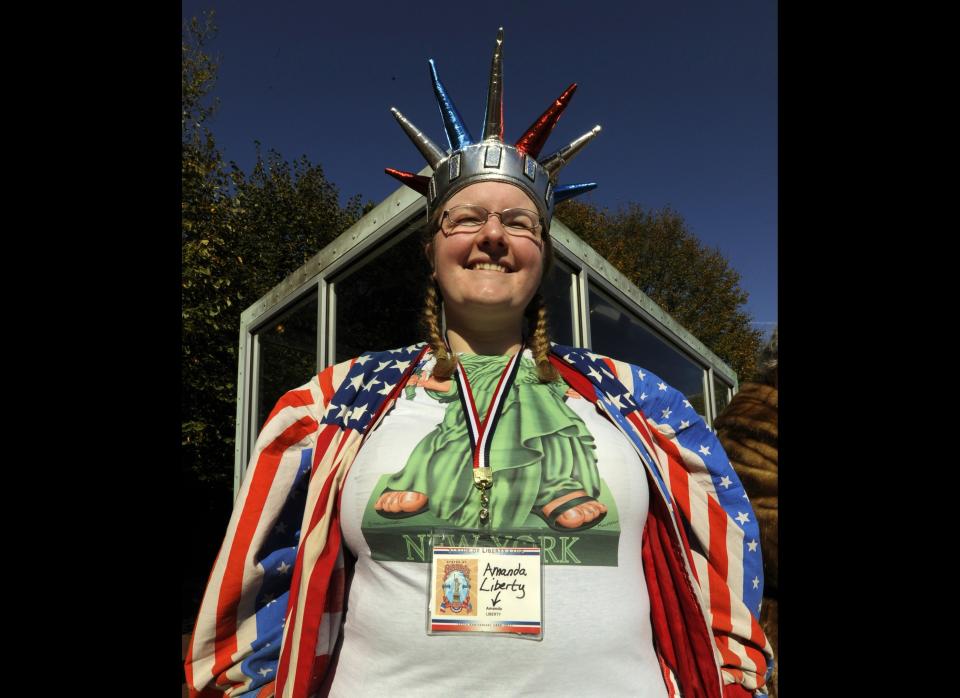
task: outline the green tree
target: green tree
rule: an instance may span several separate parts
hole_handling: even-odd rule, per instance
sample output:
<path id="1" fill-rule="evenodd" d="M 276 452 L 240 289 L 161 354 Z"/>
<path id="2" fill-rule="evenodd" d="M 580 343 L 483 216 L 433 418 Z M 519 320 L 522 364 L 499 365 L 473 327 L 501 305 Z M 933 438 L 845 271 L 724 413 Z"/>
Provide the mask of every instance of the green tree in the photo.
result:
<path id="1" fill-rule="evenodd" d="M 741 309 L 749 296 L 740 286 L 740 274 L 732 268 L 719 250 L 706 247 L 689 231 L 683 218 L 673 210 L 648 211 L 633 203 L 614 213 L 580 201 L 567 201 L 557 207 L 556 216 L 626 276 L 648 296 L 736 371 L 741 380 L 753 373 L 763 333 L 751 328 L 749 315 Z"/>
<path id="2" fill-rule="evenodd" d="M 182 290 L 182 445 L 185 464 L 200 481 L 212 480 L 222 485 L 230 482 L 229 470 L 208 465 L 223 462 L 233 440 L 233 427 L 228 407 L 235 400 L 236 330 L 234 301 L 243 299 L 243 291 L 233 284 L 232 248 L 236 241 L 230 221 L 233 205 L 229 192 L 230 177 L 207 123 L 218 105 L 210 97 L 219 63 L 205 52 L 205 45 L 215 34 L 212 12 L 200 20 L 196 18 L 184 24 L 182 35 L 182 121 L 181 164 Z"/>
<path id="3" fill-rule="evenodd" d="M 236 397 L 237 350 L 240 315 L 243 309 L 287 276 L 359 218 L 362 206 L 359 195 L 340 208 L 338 189 L 325 178 L 321 167 L 302 157 L 290 164 L 275 150 L 263 157 L 257 144 L 257 161 L 248 176 L 235 163 L 225 164 L 207 125 L 217 106 L 211 95 L 219 65 L 204 49 L 215 33 L 212 13 L 199 20 L 195 18 L 182 27 L 182 323 L 182 452 L 186 468 L 198 481 L 214 485 L 229 495 L 232 485 Z M 299 377 L 302 381 L 314 367 Z"/>

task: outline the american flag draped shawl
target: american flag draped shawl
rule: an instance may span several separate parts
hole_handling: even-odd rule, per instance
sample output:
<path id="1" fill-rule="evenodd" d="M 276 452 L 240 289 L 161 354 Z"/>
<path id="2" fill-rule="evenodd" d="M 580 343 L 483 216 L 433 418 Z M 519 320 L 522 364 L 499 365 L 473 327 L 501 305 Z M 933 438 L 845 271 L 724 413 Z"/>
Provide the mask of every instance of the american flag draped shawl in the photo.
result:
<path id="1" fill-rule="evenodd" d="M 260 433 L 219 554 L 210 575 L 186 659 L 186 674 L 191 696 L 246 695 L 309 698 L 322 684 L 339 631 L 344 591 L 344 570 L 337 502 L 347 472 L 364 438 L 386 413 L 415 367 L 429 358 L 425 344 L 368 354 L 328 368 L 279 400 Z M 643 539 L 643 555 L 658 654 L 669 696 L 746 696 L 763 684 L 773 653 L 757 621 L 763 588 L 758 526 L 743 489 L 718 441 L 681 394 L 641 368 L 576 348 L 554 345 L 551 359 L 576 391 L 599 406 L 630 439 L 646 467 L 651 487 L 650 512 Z"/>

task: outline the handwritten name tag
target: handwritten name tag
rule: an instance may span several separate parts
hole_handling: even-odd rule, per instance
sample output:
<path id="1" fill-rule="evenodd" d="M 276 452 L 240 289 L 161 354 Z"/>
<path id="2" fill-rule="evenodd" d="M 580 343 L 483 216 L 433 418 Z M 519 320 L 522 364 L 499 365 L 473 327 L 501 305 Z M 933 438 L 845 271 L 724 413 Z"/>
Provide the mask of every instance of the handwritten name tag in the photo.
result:
<path id="1" fill-rule="evenodd" d="M 542 587 L 541 583 L 542 561 L 540 547 L 469 547 L 437 546 L 433 549 L 430 582 L 430 600 L 428 610 L 428 634 L 478 632 L 514 635 L 537 640 L 542 639 Z"/>

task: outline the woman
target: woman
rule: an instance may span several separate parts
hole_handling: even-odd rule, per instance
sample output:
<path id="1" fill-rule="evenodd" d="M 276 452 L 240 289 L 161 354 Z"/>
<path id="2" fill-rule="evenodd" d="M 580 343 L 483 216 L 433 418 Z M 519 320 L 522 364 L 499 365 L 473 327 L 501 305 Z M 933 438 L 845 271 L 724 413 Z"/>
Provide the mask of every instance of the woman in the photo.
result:
<path id="1" fill-rule="evenodd" d="M 548 342 L 545 308 L 536 293 L 553 254 L 548 230 L 555 201 L 593 185 L 554 188 L 556 173 L 600 127 L 549 157 L 537 160 L 540 149 L 576 86 L 571 86 L 512 147 L 502 141 L 501 31 L 494 54 L 483 137 L 474 143 L 430 64 L 451 151 L 442 151 L 394 109 L 395 116 L 435 171 L 431 178 L 387 170 L 427 197 L 433 282 L 424 311 L 429 343 L 365 355 L 328 369 L 281 399 L 263 428 L 204 599 L 186 664 L 193 695 L 214 695 L 213 684 L 233 695 L 375 695 L 388 689 L 399 695 L 481 694 L 538 695 L 556 691 L 640 696 L 746 696 L 763 684 L 770 652 L 753 610 L 761 573 L 746 551 L 756 548 L 754 516 L 718 443 L 681 395 L 638 367 Z M 541 600 L 542 642 L 525 642 L 475 633 L 431 635 L 426 608 L 432 579 L 454 613 L 474 613 L 477 570 L 456 564 L 444 578 L 432 576 L 430 546 L 450 545 L 478 531 L 531 548 L 544 563 L 542 586 L 519 586 Z"/>

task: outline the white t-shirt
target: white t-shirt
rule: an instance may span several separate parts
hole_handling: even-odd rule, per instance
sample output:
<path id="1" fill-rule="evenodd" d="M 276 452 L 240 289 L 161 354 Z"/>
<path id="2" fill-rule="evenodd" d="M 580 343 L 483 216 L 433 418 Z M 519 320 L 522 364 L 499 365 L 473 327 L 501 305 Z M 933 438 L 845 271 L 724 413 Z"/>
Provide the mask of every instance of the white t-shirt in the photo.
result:
<path id="1" fill-rule="evenodd" d="M 592 528 L 576 532 L 556 531 L 532 513 L 511 534 L 527 534 L 543 546 L 543 637 L 540 641 L 479 633 L 433 636 L 427 634 L 429 530 L 439 524 L 433 501 L 429 510 L 404 518 L 386 517 L 374 510 L 374 505 L 390 477 L 408 468 L 434 467 L 407 460 L 427 443 L 439 443 L 461 408 L 450 383 L 439 383 L 429 376 L 432 360 L 426 364 L 365 443 L 350 469 L 341 498 L 341 523 L 345 544 L 358 559 L 347 602 L 342 647 L 330 695 L 354 698 L 385 695 L 416 696 L 484 695 L 536 696 L 552 694 L 666 697 L 666 691 L 653 644 L 648 593 L 642 568 L 641 541 L 650 499 L 645 471 L 631 444 L 589 401 L 561 388 L 535 384 L 533 362 L 526 357 L 512 391 L 536 391 L 513 401 L 501 419 L 501 449 L 494 440 L 491 457 L 496 487 L 499 465 L 513 458 L 508 439 L 515 433 L 541 432 L 544 412 L 552 419 L 583 425 L 578 447 L 595 459 L 594 485 L 585 488 L 608 507 L 607 515 Z M 472 384 L 476 366 L 504 367 L 506 357 L 463 357 Z M 538 409 L 535 428 L 516 409 Z M 581 467 L 573 476 L 589 481 L 592 476 Z M 526 489 L 537 488 L 537 480 L 526 477 Z M 543 399 L 558 403 L 551 409 L 543 409 Z M 542 497 L 554 497 L 548 486 Z M 528 448 L 521 457 L 531 460 Z"/>

